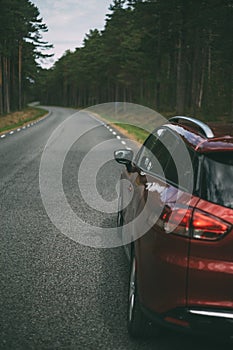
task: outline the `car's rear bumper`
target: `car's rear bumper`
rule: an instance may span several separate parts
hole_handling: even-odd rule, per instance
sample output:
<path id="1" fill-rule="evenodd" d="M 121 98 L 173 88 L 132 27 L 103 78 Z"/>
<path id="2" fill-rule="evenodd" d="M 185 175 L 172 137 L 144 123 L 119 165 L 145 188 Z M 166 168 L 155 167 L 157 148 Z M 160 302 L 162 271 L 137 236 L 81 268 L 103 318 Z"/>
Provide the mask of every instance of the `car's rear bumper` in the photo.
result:
<path id="1" fill-rule="evenodd" d="M 208 308 L 203 309 L 194 307 L 186 308 L 177 308 L 166 313 L 162 314 L 158 314 L 144 307 L 142 307 L 145 314 L 153 321 L 162 325 L 163 326 L 171 328 L 176 329 L 203 334 L 219 337 L 229 338 L 233 339 L 233 310 L 207 309 Z"/>

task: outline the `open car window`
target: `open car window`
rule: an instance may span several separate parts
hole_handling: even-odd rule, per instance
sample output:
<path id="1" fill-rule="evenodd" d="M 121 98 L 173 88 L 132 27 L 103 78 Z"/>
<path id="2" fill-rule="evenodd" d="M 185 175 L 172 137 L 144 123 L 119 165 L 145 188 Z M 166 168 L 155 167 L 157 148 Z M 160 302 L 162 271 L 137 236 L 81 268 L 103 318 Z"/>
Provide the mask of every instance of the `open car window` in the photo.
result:
<path id="1" fill-rule="evenodd" d="M 169 129 L 165 127 L 162 127 L 149 136 L 145 143 L 142 147 L 138 155 L 136 164 L 143 172 L 152 174 L 153 175 L 161 177 L 166 181 L 189 192 L 193 192 L 193 187 L 196 168 L 195 170 L 192 163 L 194 160 L 194 154 L 184 143 L 179 136 Z"/>

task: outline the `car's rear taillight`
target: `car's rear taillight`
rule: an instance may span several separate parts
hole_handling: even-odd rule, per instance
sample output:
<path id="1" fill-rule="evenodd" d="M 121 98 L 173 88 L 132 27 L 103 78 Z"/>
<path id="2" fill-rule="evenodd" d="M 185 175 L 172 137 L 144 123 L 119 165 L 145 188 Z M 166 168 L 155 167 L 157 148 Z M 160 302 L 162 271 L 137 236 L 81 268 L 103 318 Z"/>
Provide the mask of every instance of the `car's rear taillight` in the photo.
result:
<path id="1" fill-rule="evenodd" d="M 169 213 L 164 214 L 163 219 L 165 220 L 165 224 L 164 227 L 166 232 L 169 233 L 177 234 L 186 237 L 190 235 L 190 224 L 192 211 L 189 207 L 189 209 L 183 208 L 179 208 L 175 209 Z"/>
<path id="2" fill-rule="evenodd" d="M 217 240 L 223 237 L 229 230 L 231 226 L 227 223 L 216 217 L 201 211 L 197 209 L 195 209 L 193 214 L 192 223 L 192 237 L 197 239 L 206 240 Z"/>
<path id="3" fill-rule="evenodd" d="M 215 216 L 213 216 L 200 210 L 189 207 L 188 209 L 184 208 L 179 208 L 164 212 L 162 218 L 164 222 L 164 228 L 167 233 L 176 234 L 186 237 L 190 237 L 201 240 L 210 240 L 214 241 L 219 239 L 223 237 L 230 229 L 231 225 L 222 220 Z"/>

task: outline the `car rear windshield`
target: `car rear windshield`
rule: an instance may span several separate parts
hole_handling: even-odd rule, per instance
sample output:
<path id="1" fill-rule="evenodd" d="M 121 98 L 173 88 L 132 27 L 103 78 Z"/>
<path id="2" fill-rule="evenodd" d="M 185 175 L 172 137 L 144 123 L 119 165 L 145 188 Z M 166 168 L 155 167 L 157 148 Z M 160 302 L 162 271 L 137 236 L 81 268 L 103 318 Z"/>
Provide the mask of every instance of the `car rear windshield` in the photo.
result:
<path id="1" fill-rule="evenodd" d="M 233 209 L 233 152 L 223 152 L 221 153 L 216 153 L 205 156 L 204 161 L 203 173 L 202 182 L 202 197 L 207 200 L 214 203 Z"/>

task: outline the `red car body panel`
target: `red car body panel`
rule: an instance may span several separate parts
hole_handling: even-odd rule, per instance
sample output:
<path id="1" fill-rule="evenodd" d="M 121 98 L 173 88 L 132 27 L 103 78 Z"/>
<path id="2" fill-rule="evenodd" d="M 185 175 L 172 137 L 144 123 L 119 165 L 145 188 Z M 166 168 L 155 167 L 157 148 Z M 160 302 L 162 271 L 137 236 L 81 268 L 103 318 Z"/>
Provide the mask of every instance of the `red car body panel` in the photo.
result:
<path id="1" fill-rule="evenodd" d="M 202 241 L 192 239 L 190 246 L 189 266 L 187 295 L 188 299 L 188 306 L 192 307 L 201 305 L 206 307 L 229 308 L 233 309 L 233 228 L 223 238 L 214 242 Z M 201 199 L 196 207 L 212 215 L 219 217 L 233 226 L 233 210 L 202 200 Z"/>
<path id="2" fill-rule="evenodd" d="M 165 231 L 164 227 L 165 221 L 162 219 L 164 206 L 168 210 L 172 210 L 175 204 L 184 207 L 195 206 L 200 199 L 194 196 L 190 197 L 187 193 L 181 191 L 158 178 L 146 175 L 148 176 L 137 177 L 134 186 L 135 195 L 131 206 L 134 207 L 134 201 L 141 204 L 139 211 L 136 215 L 138 215 L 145 203 L 145 197 L 148 203 L 149 210 L 145 218 L 146 222 L 141 222 L 141 224 L 134 228 L 136 235 L 140 236 L 140 231 L 141 227 L 148 227 L 148 223 L 150 227 L 148 232 L 135 242 L 138 262 L 139 293 L 143 304 L 148 308 L 156 312 L 163 313 L 178 306 L 186 306 L 187 300 L 187 291 L 188 261 L 190 241 L 188 237 L 181 237 Z M 155 208 L 157 208 L 157 213 L 161 213 L 160 218 L 155 215 Z M 156 192 L 156 187 L 160 189 L 160 193 Z M 158 202 L 161 207 L 158 212 Z M 146 181 L 147 186 L 145 186 L 145 177 Z"/>
<path id="3" fill-rule="evenodd" d="M 159 313 L 164 313 L 178 307 L 198 306 L 221 307 L 228 307 L 233 308 L 233 252 L 233 230 L 222 239 L 215 242 L 201 241 L 165 232 L 163 219 L 156 220 L 154 208 L 161 204 L 161 214 L 164 207 L 168 208 L 172 211 L 174 201 L 177 206 L 197 208 L 211 215 L 215 215 L 233 225 L 233 210 L 202 200 L 194 196 L 190 197 L 187 193 L 181 191 L 158 178 L 147 175 L 141 176 L 137 172 L 127 176 L 133 186 L 134 196 L 131 205 L 131 210 L 126 216 L 128 223 L 142 211 L 147 200 L 150 210 L 144 218 L 148 222 L 142 221 L 134 230 L 134 234 L 140 236 L 142 227 L 150 227 L 146 234 L 135 242 L 138 265 L 139 291 L 142 304 L 149 309 Z M 164 189 L 159 193 L 153 190 L 155 184 Z M 145 184 L 151 184 L 152 191 L 146 189 Z"/>

